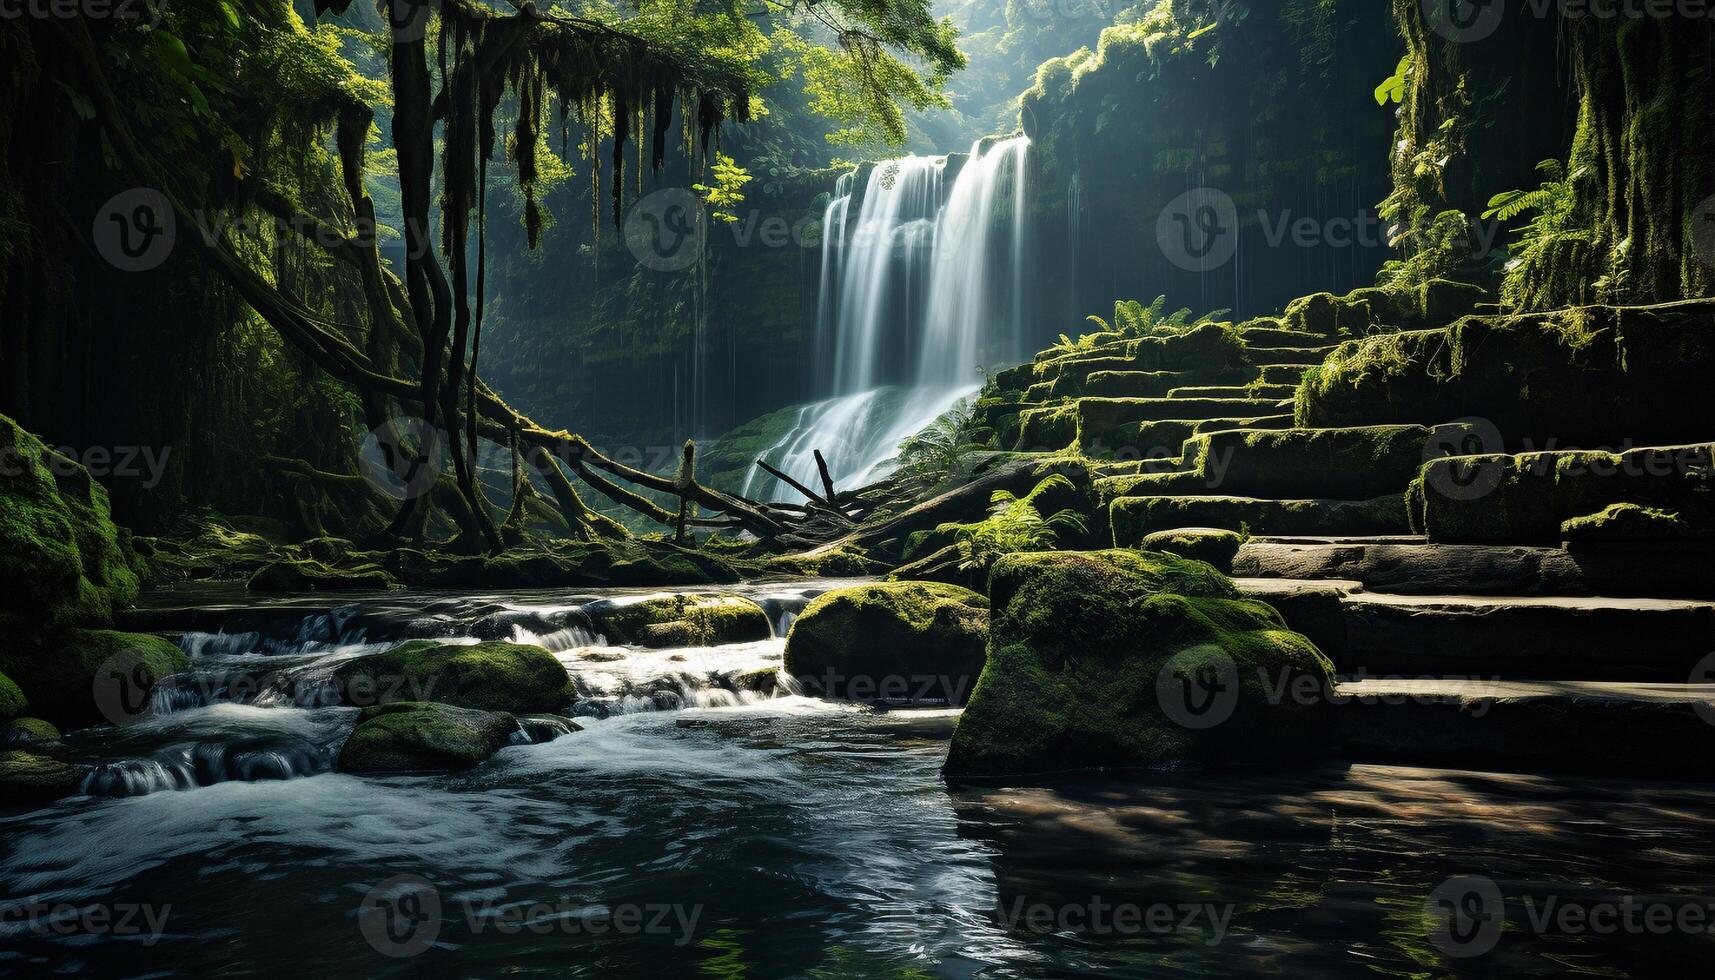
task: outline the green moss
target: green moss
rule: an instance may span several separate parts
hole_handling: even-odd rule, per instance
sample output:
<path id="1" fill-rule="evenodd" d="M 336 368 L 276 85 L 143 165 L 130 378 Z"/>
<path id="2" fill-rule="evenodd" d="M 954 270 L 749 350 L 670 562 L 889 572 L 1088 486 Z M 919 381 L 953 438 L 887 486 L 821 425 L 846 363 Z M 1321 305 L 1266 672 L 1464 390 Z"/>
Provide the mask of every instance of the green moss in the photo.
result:
<path id="1" fill-rule="evenodd" d="M 7 723 L 20 716 L 27 706 L 27 700 L 21 690 L 4 673 L 0 673 L 0 725 Z"/>
<path id="2" fill-rule="evenodd" d="M 83 767 L 70 765 L 53 758 L 25 751 L 0 751 L 0 798 L 12 803 L 31 804 L 45 802 L 73 795 L 78 792 L 87 770 Z"/>
<path id="3" fill-rule="evenodd" d="M 247 586 L 250 591 L 261 592 L 357 591 L 382 590 L 398 587 L 398 583 L 387 571 L 374 564 L 360 564 L 348 567 L 334 567 L 313 558 L 272 561 L 250 578 Z"/>
<path id="4" fill-rule="evenodd" d="M 889 582 L 831 591 L 815 598 L 792 625 L 785 651 L 785 669 L 808 690 L 829 696 L 865 700 L 944 700 L 961 703 L 982 666 L 987 632 L 987 599 L 970 590 L 935 582 Z"/>
<path id="5" fill-rule="evenodd" d="M 1687 537 L 1694 533 L 1693 528 L 1681 519 L 1677 513 L 1630 503 L 1614 503 L 1597 512 L 1563 521 L 1560 529 L 1562 540 L 1578 542 L 1620 540 L 1657 539 Z"/>
<path id="6" fill-rule="evenodd" d="M 107 630 L 66 629 L 54 632 L 32 644 L 9 649 L 0 659 L 0 668 L 13 678 L 29 702 L 32 713 L 69 728 L 106 723 L 121 724 L 133 720 L 146 707 L 148 691 L 160 680 L 189 668 L 188 658 L 175 644 L 156 636 Z"/>
<path id="7" fill-rule="evenodd" d="M 31 717 L 23 717 L 15 719 L 4 732 L 3 744 L 9 747 L 18 747 L 36 745 L 50 745 L 61 741 L 61 733 L 57 727 L 43 719 Z"/>
<path id="8" fill-rule="evenodd" d="M 1403 494 L 1395 494 L 1362 501 L 1303 499 L 1269 499 L 1217 496 L 1124 497 L 1111 502 L 1108 515 L 1116 547 L 1136 546 L 1150 533 L 1194 526 L 1279 535 L 1380 535 L 1408 533 L 1409 525 Z"/>
<path id="9" fill-rule="evenodd" d="M 473 710 L 440 703 L 399 702 L 365 708 L 340 753 L 338 764 L 341 771 L 359 774 L 456 770 L 476 766 L 506 745 L 518 730 L 518 721 L 509 714 Z"/>
<path id="10" fill-rule="evenodd" d="M 1226 573 L 1230 573 L 1233 561 L 1245 539 L 1244 535 L 1234 530 L 1207 528 L 1180 528 L 1175 530 L 1157 532 L 1146 535 L 1140 544 L 1143 550 L 1161 552 L 1192 560 L 1202 561 Z"/>
<path id="11" fill-rule="evenodd" d="M 741 596 L 676 594 L 631 602 L 620 602 L 597 613 L 598 624 L 617 635 L 608 636 L 610 640 L 649 647 L 706 646 L 762 640 L 772 636 L 772 627 L 764 610 L 754 602 Z"/>
<path id="12" fill-rule="evenodd" d="M 1413 491 L 1421 511 L 1420 528 L 1435 542 L 1503 543 L 1560 541 L 1568 521 L 1579 533 L 1596 534 L 1649 527 L 1667 533 L 1671 525 L 1643 512 L 1670 512 L 1677 522 L 1673 536 L 1706 534 L 1715 529 L 1715 476 L 1711 468 L 1715 447 L 1705 444 L 1695 447 L 1637 449 L 1622 453 L 1579 451 L 1474 456 L 1436 460 L 1426 465 Z M 1602 519 L 1611 505 L 1628 505 Z"/>
<path id="13" fill-rule="evenodd" d="M 388 556 L 387 570 L 407 585 L 451 589 L 652 587 L 675 585 L 708 585 L 737 583 L 742 576 L 732 560 L 658 540 L 629 539 L 591 542 L 556 540 L 539 547 L 514 549 L 498 556 L 451 556 L 402 549 Z"/>
<path id="14" fill-rule="evenodd" d="M 0 592 L 0 630 L 10 641 L 62 626 L 98 626 L 110 623 L 114 612 L 132 604 L 138 595 L 141 564 L 111 517 L 107 492 L 81 465 L 56 453 L 10 419 L 0 415 L 0 580 L 7 584 Z"/>
<path id="15" fill-rule="evenodd" d="M 1307 762 L 1320 756 L 1332 739 L 1326 714 L 1318 700 L 1272 699 L 1270 685 L 1308 682 L 1325 691 L 1333 668 L 1307 639 L 1286 629 L 1277 613 L 1262 603 L 1240 599 L 1231 581 L 1206 564 L 1155 553 L 1110 551 L 1016 556 L 998 563 L 991 578 L 994 608 L 990 658 L 954 734 L 944 772 L 951 781 L 1013 779 L 1106 768 L 1252 765 Z M 1168 698 L 1182 680 L 1216 669 L 1237 691 L 1229 719 L 1205 728 L 1190 728 L 1167 712 Z"/>
<path id="16" fill-rule="evenodd" d="M 540 647 L 499 642 L 486 642 L 473 645 L 441 645 L 431 640 L 408 642 L 388 651 L 350 661 L 337 668 L 334 678 L 347 704 L 370 705 L 409 701 L 432 702 L 479 710 L 508 712 L 516 714 L 557 713 L 567 708 L 576 694 L 565 668 L 553 655 Z"/>

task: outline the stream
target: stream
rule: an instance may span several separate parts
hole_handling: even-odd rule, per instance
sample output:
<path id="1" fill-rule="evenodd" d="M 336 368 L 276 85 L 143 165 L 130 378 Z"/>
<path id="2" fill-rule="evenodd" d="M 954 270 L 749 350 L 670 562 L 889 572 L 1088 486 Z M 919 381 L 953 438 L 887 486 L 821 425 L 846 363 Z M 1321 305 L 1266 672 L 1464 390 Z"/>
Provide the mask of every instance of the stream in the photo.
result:
<path id="1" fill-rule="evenodd" d="M 1710 929 L 1627 927 L 1626 909 L 1715 910 L 1715 791 L 1697 786 L 1360 766 L 1248 775 L 1174 774 L 1096 778 L 1037 789 L 947 788 L 938 775 L 957 710 L 880 708 L 736 691 L 729 675 L 780 663 L 790 620 L 830 582 L 734 587 L 764 605 L 777 627 L 774 640 L 707 648 L 652 650 L 610 646 L 591 625 L 590 608 L 634 593 L 297 597 L 260 603 L 240 593 L 157 594 L 139 619 L 180 640 L 194 668 L 157 696 L 146 721 L 68 734 L 68 748 L 96 767 L 80 796 L 28 812 L 0 805 L 0 975 L 406 975 L 1083 977 L 1087 976 L 1664 975 L 1715 954 Z M 579 692 L 574 733 L 531 724 L 485 765 L 455 774 L 356 778 L 333 770 L 356 709 L 325 705 L 322 686 L 335 665 L 417 637 L 519 640 L 544 645 L 568 666 Z M 1437 928 L 1430 901 L 1447 882 L 1475 876 L 1499 892 L 1505 928 L 1479 950 Z M 1613 930 L 1536 916 L 1570 907 L 1620 910 Z"/>

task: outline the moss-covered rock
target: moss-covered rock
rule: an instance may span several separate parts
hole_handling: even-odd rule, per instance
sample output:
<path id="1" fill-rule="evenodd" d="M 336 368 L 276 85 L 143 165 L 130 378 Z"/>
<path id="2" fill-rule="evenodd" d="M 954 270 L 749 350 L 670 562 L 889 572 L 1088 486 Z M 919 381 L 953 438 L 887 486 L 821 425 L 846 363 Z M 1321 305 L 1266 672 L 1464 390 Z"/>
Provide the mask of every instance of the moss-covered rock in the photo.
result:
<path id="1" fill-rule="evenodd" d="M 1561 526 L 1561 539 L 1570 542 L 1590 542 L 1668 539 L 1692 536 L 1696 531 L 1676 513 L 1631 503 L 1614 503 L 1598 512 L 1564 521 Z"/>
<path id="2" fill-rule="evenodd" d="M 20 748 L 32 746 L 50 745 L 60 742 L 62 735 L 57 727 L 43 719 L 31 717 L 22 717 L 15 720 L 6 728 L 0 739 L 0 744 L 7 748 Z"/>
<path id="3" fill-rule="evenodd" d="M 69 728 L 106 723 L 127 724 L 145 714 L 150 691 L 160 680 L 188 669 L 189 660 L 177 645 L 156 636 L 108 630 L 61 629 L 27 646 L 15 647 L 0 655 L 0 669 L 12 677 L 27 698 L 32 713 Z"/>
<path id="4" fill-rule="evenodd" d="M 661 541 L 631 539 L 592 541 L 555 540 L 539 546 L 513 549 L 497 556 L 451 556 L 404 549 L 390 553 L 385 564 L 386 570 L 408 586 L 453 589 L 654 587 L 673 585 L 714 585 L 738 583 L 742 576 L 732 562 L 719 556 Z"/>
<path id="5" fill-rule="evenodd" d="M 364 708 L 352 733 L 341 750 L 337 766 L 343 772 L 362 774 L 440 771 L 466 769 L 479 764 L 507 745 L 520 730 L 517 720 L 510 714 L 469 709 L 441 703 L 399 702 Z"/>
<path id="6" fill-rule="evenodd" d="M 890 582 L 833 590 L 812 600 L 792 625 L 785 651 L 785 668 L 807 691 L 852 700 L 941 700 L 961 704 L 982 668 L 988 631 L 988 602 L 982 595 L 956 586 L 929 582 Z"/>
<path id="7" fill-rule="evenodd" d="M 0 673 L 0 726 L 20 716 L 27 706 L 27 699 L 15 683 L 3 673 Z"/>
<path id="8" fill-rule="evenodd" d="M 1594 518 L 1615 503 L 1673 513 L 1683 528 L 1672 536 L 1702 535 L 1715 529 L 1715 446 L 1704 444 L 1680 447 L 1655 447 L 1618 453 L 1575 450 L 1508 455 L 1494 454 L 1438 459 L 1426 464 L 1408 492 L 1414 530 L 1437 542 L 1499 543 L 1559 541 L 1566 522 L 1590 518 L 1575 529 L 1600 533 L 1601 520 Z M 1623 511 L 1613 516 L 1626 527 L 1639 527 L 1641 514 Z M 1651 521 L 1659 531 L 1667 528 L 1663 521 Z"/>
<path id="9" fill-rule="evenodd" d="M 566 669 L 555 656 L 541 647 L 491 641 L 472 645 L 445 645 L 426 640 L 407 642 L 389 651 L 349 661 L 335 670 L 334 680 L 344 703 L 365 706 L 403 702 L 432 702 L 479 710 L 527 714 L 551 714 L 563 711 L 576 695 Z"/>
<path id="10" fill-rule="evenodd" d="M 0 752 L 0 801 L 0 805 L 37 804 L 77 794 L 88 771 L 87 767 L 66 763 L 51 757 L 31 752 L 15 750 Z"/>
<path id="11" fill-rule="evenodd" d="M 772 627 L 765 611 L 755 602 L 741 596 L 726 594 L 676 594 L 649 597 L 638 600 L 617 600 L 591 611 L 600 626 L 607 634 L 610 641 L 653 647 L 711 646 L 768 639 L 772 635 Z"/>
<path id="12" fill-rule="evenodd" d="M 1306 376 L 1297 394 L 1296 417 L 1302 427 L 1340 427 L 1384 423 L 1433 425 L 1473 416 L 1488 420 L 1506 443 L 1488 451 L 1559 443 L 1579 445 L 1658 445 L 1706 439 L 1715 428 L 1715 401 L 1706 397 L 1707 378 L 1715 365 L 1715 337 L 1704 327 L 1715 314 L 1715 302 L 1691 302 L 1651 308 L 1590 307 L 1516 316 L 1471 316 L 1445 328 L 1377 335 L 1344 344 Z"/>
<path id="13" fill-rule="evenodd" d="M 1231 572 L 1233 562 L 1244 540 L 1244 536 L 1235 530 L 1191 527 L 1155 532 L 1144 536 L 1140 546 L 1146 551 L 1161 552 L 1183 558 L 1205 562 L 1225 573 Z"/>
<path id="14" fill-rule="evenodd" d="M 98 626 L 110 623 L 114 612 L 135 602 L 142 564 L 130 547 L 128 536 L 112 522 L 107 492 L 80 464 L 53 451 L 10 419 L 0 415 L 0 583 L 0 632 L 8 641 L 62 626 Z"/>
<path id="15" fill-rule="evenodd" d="M 1409 533 L 1410 527 L 1404 495 L 1392 494 L 1367 500 L 1276 499 L 1224 496 L 1169 496 L 1125 497 L 1112 501 L 1107 515 L 1116 547 L 1135 547 L 1150 533 L 1194 526 L 1276 535 L 1384 535 Z"/>
<path id="16" fill-rule="evenodd" d="M 249 590 L 257 592 L 362 591 L 397 588 L 398 583 L 387 571 L 375 564 L 363 564 L 347 567 L 335 567 L 313 558 L 275 560 L 260 569 L 248 582 Z"/>
<path id="17" fill-rule="evenodd" d="M 1231 581 L 1206 564 L 1146 551 L 1012 555 L 998 563 L 991 576 L 994 611 L 989 660 L 954 734 L 944 772 L 949 781 L 1026 779 L 1061 773 L 1111 768 L 1303 764 L 1315 760 L 1330 746 L 1331 730 L 1326 698 L 1333 667 L 1309 640 L 1287 629 L 1277 613 L 1262 603 L 1241 599 Z"/>

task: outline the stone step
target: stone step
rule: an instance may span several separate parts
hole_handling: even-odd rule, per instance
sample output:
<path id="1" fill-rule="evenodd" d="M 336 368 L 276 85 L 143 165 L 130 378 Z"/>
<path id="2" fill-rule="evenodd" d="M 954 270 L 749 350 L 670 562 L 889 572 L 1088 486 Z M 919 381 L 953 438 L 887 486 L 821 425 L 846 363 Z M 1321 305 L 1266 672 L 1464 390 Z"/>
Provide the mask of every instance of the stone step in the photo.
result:
<path id="1" fill-rule="evenodd" d="M 1296 386 L 1288 385 L 1229 385 L 1225 386 L 1200 386 L 1175 388 L 1168 391 L 1167 397 L 1174 399 L 1209 398 L 1261 398 L 1283 400 L 1294 397 Z"/>
<path id="2" fill-rule="evenodd" d="M 1630 548 L 1580 548 L 1572 551 L 1556 547 L 1432 544 L 1421 538 L 1341 538 L 1253 538 L 1242 547 L 1234 563 L 1234 574 L 1249 577 L 1356 580 L 1372 591 L 1412 595 L 1463 593 L 1477 595 L 1652 596 L 1685 599 L 1715 599 L 1715 549 L 1698 545 L 1673 550 L 1659 549 L 1645 562 Z"/>
<path id="3" fill-rule="evenodd" d="M 1289 364 L 1278 364 L 1259 367 L 1259 379 L 1265 383 L 1297 386 L 1300 382 L 1306 368 L 1302 366 Z"/>
<path id="4" fill-rule="evenodd" d="M 1347 756 L 1356 760 L 1397 762 L 1487 771 L 1557 771 L 1704 780 L 1715 778 L 1715 684 L 1695 684 L 1576 681 L 1525 682 L 1459 679 L 1400 680 L 1369 678 L 1338 683 L 1333 690 L 1334 709 Z"/>
<path id="5" fill-rule="evenodd" d="M 1103 370 L 1091 373 L 1077 384 L 1065 379 L 1047 383 L 1043 390 L 1053 397 L 1068 395 L 1076 396 L 1153 398 L 1167 396 L 1175 389 L 1197 386 L 1227 385 L 1246 380 L 1244 372 L 1200 371 L 1125 371 Z M 1237 397 L 1250 397 L 1241 391 Z"/>
<path id="6" fill-rule="evenodd" d="M 1335 340 L 1331 335 L 1283 328 L 1256 327 L 1242 329 L 1238 331 L 1248 348 L 1253 350 L 1295 348 L 1330 343 Z"/>
<path id="7" fill-rule="evenodd" d="M 1290 428 L 1294 422 L 1290 415 L 1275 415 L 1256 418 L 1197 419 L 1173 419 L 1149 421 L 1119 427 L 1098 441 L 1079 447 L 1086 453 L 1097 456 L 1110 452 L 1121 458 L 1159 460 L 1171 458 L 1181 462 L 1171 467 L 1156 466 L 1131 472 L 1167 472 L 1185 469 L 1196 461 L 1185 459 L 1185 444 L 1196 436 L 1216 432 L 1241 431 L 1272 431 Z"/>
<path id="8" fill-rule="evenodd" d="M 1686 682 L 1700 660 L 1715 650 L 1715 604 L 1689 600 L 1614 597 L 1449 595 L 1421 596 L 1358 592 L 1339 598 L 1345 629 L 1344 641 L 1324 635 L 1325 651 L 1343 671 L 1376 675 L 1504 677 L 1510 679 L 1557 679 Z M 1321 630 L 1320 619 L 1309 623 Z"/>
<path id="9" fill-rule="evenodd" d="M 1262 349 L 1254 349 L 1248 352 L 1249 361 L 1259 367 L 1276 366 L 1293 366 L 1310 367 L 1320 365 L 1337 346 L 1332 345 Z"/>
<path id="10" fill-rule="evenodd" d="M 1408 531 L 1404 499 L 1398 494 L 1367 500 L 1275 499 L 1223 495 L 1126 497 L 1112 500 L 1108 514 L 1116 547 L 1134 547 L 1149 533 L 1186 527 L 1210 527 L 1270 534 L 1394 534 Z"/>

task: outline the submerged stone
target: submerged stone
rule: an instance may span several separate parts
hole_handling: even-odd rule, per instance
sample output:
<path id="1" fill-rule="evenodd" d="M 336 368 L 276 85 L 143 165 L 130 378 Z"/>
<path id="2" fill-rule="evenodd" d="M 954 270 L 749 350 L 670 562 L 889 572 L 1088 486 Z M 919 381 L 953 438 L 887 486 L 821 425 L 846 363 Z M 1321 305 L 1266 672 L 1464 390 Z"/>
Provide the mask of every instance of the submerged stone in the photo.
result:
<path id="1" fill-rule="evenodd" d="M 785 649 L 785 669 L 806 691 L 845 699 L 963 702 L 983 667 L 988 629 L 988 600 L 979 594 L 956 586 L 929 582 L 890 582 L 833 590 L 814 599 L 793 624 Z"/>
<path id="2" fill-rule="evenodd" d="M 358 717 L 357 725 L 339 753 L 338 768 L 344 772 L 362 774 L 398 772 L 426 772 L 465 769 L 480 764 L 513 740 L 520 723 L 510 714 L 469 709 L 441 703 L 399 702 L 365 708 Z"/>
<path id="3" fill-rule="evenodd" d="M 1107 551 L 1016 555 L 1001 559 L 991 574 L 993 622 L 988 661 L 955 732 L 943 773 L 949 781 L 1027 780 L 1064 773 L 1113 768 L 1163 768 L 1301 764 L 1316 760 L 1330 747 L 1331 730 L 1326 697 L 1333 667 L 1308 639 L 1289 630 L 1269 605 L 1240 598 L 1232 582 L 1206 564 L 1150 552 Z"/>
<path id="4" fill-rule="evenodd" d="M 399 702 L 431 702 L 473 709 L 518 714 L 554 714 L 566 708 L 576 696 L 569 675 L 558 659 L 542 647 L 489 641 L 471 645 L 445 645 L 418 639 L 384 652 L 349 661 L 336 670 L 333 678 L 344 703 L 362 706 L 384 705 Z"/>

